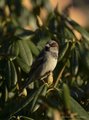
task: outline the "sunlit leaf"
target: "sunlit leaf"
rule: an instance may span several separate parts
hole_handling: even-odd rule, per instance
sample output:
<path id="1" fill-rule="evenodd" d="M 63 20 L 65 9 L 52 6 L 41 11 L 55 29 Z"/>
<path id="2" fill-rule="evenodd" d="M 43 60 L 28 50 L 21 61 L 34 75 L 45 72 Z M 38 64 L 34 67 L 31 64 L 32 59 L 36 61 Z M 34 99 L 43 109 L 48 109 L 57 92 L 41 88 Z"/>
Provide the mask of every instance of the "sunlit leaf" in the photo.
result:
<path id="1" fill-rule="evenodd" d="M 89 41 L 89 33 L 82 27 L 76 22 L 69 18 L 67 18 L 67 20 L 74 28 L 76 30 L 80 33 L 81 33 L 81 34 L 85 39 Z"/>

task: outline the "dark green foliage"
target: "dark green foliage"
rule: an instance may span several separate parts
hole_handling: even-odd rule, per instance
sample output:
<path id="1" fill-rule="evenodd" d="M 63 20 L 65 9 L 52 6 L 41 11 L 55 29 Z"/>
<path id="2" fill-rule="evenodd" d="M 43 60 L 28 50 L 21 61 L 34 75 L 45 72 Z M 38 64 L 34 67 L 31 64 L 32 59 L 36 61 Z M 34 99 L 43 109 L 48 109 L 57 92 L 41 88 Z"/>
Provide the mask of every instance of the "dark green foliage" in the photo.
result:
<path id="1" fill-rule="evenodd" d="M 39 11 L 40 7 L 47 7 L 47 3 L 40 0 L 33 0 L 33 11 L 30 12 L 26 9 L 22 7 L 21 1 L 16 2 L 15 0 L 1 0 L 0 3 L 0 61 L 0 120 L 55 120 L 54 117 L 58 115 L 60 117 L 59 120 L 88 120 L 89 118 L 89 60 L 89 33 L 83 28 L 75 22 L 69 18 L 65 16 L 60 14 L 57 10 L 51 12 L 51 8 L 48 9 L 49 14 L 45 25 L 43 24 L 41 25 L 39 20 L 37 19 L 37 15 L 39 15 Z M 28 86 L 27 91 L 27 96 L 19 95 L 20 90 L 26 81 L 27 80 L 32 63 L 42 49 L 46 43 L 49 39 L 53 39 L 57 41 L 59 45 L 59 57 L 57 66 L 53 73 L 54 77 L 54 83 L 50 86 L 45 82 L 35 81 Z M 79 31 L 81 37 L 79 41 L 73 30 Z M 34 31 L 24 29 L 26 25 L 33 27 Z M 6 8 L 7 5 L 9 12 L 7 12 L 2 8 Z M 24 91 L 23 94 L 26 94 L 26 88 Z"/>

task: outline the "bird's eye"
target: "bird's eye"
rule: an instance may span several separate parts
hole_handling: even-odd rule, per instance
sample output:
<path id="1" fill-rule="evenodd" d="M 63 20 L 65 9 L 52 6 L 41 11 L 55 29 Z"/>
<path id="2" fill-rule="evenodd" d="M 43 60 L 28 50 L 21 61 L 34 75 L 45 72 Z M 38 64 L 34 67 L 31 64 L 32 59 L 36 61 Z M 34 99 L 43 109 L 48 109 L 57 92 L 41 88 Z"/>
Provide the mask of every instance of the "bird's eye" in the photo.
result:
<path id="1" fill-rule="evenodd" d="M 58 45 L 54 42 L 49 45 L 52 47 L 56 47 Z"/>
<path id="2" fill-rule="evenodd" d="M 47 46 L 45 46 L 45 50 L 48 51 L 49 51 L 49 47 Z"/>

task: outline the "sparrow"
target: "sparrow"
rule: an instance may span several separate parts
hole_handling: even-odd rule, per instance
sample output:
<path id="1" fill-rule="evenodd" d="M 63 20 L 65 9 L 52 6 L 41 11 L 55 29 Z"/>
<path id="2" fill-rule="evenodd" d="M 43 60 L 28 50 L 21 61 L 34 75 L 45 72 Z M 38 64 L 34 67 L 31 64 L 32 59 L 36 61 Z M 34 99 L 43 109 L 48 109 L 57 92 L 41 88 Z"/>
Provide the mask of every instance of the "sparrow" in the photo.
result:
<path id="1" fill-rule="evenodd" d="M 59 47 L 57 42 L 53 40 L 49 40 L 51 41 L 48 41 L 43 49 L 33 63 L 31 67 L 31 70 L 30 70 L 28 79 L 25 84 L 24 83 L 23 89 L 27 87 L 32 81 L 36 79 L 36 80 L 40 79 L 46 75 L 47 73 L 52 72 L 53 72 L 53 71 L 55 68 L 57 64 L 58 58 Z"/>

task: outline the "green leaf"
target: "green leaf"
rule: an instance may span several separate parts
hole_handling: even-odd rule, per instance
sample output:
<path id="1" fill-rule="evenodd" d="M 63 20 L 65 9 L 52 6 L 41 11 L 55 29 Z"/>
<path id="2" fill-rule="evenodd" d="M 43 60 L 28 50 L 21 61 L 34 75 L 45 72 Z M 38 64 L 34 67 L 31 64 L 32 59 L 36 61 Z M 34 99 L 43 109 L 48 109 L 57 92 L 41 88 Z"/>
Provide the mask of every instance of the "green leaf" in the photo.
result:
<path id="1" fill-rule="evenodd" d="M 65 110 L 70 111 L 71 111 L 70 96 L 70 92 L 68 87 L 67 84 L 64 83 L 63 86 L 63 96 L 64 104 L 63 102 Z"/>
<path id="2" fill-rule="evenodd" d="M 23 118 L 25 120 L 35 120 L 29 117 L 24 116 L 20 116 L 20 118 Z"/>
<path id="3" fill-rule="evenodd" d="M 6 85 L 4 85 L 3 88 L 3 90 L 1 94 L 2 94 L 2 97 L 0 99 L 2 99 L 3 103 L 7 102 L 9 97 L 9 94 L 8 89 Z"/>
<path id="4" fill-rule="evenodd" d="M 45 82 L 44 87 L 41 94 L 43 96 L 45 96 L 48 88 L 48 84 L 46 83 Z"/>
<path id="5" fill-rule="evenodd" d="M 27 96 L 29 97 L 25 99 L 20 105 L 18 103 L 17 109 L 16 107 L 12 113 L 12 115 L 17 113 L 26 107 L 34 98 L 36 94 L 36 92 L 34 92 L 31 96 Z"/>
<path id="6" fill-rule="evenodd" d="M 88 112 L 86 112 L 82 106 L 75 100 L 71 97 L 71 107 L 73 112 L 77 114 L 78 120 L 88 120 L 89 116 Z"/>
<path id="7" fill-rule="evenodd" d="M 55 89 L 49 89 L 47 92 L 46 97 L 43 97 L 43 101 L 47 104 L 49 105 L 47 106 L 49 106 L 56 109 L 60 109 L 60 106 L 62 102 L 61 103 L 60 95 L 60 91 L 59 91 Z"/>
<path id="8" fill-rule="evenodd" d="M 28 44 L 33 54 L 36 56 L 39 54 L 39 50 L 38 50 L 36 45 L 30 40 L 29 39 Z"/>
<path id="9" fill-rule="evenodd" d="M 15 33 L 15 36 L 17 36 L 21 39 L 23 40 L 26 39 L 24 40 L 31 38 L 34 34 L 34 32 L 32 31 L 21 28 L 16 27 L 18 28 L 17 29 Z"/>
<path id="10" fill-rule="evenodd" d="M 15 67 L 13 62 L 8 60 L 7 67 L 6 75 L 7 85 L 9 89 L 10 89 L 16 85 L 17 81 L 17 75 Z"/>
<path id="11" fill-rule="evenodd" d="M 33 59 L 31 51 L 26 40 L 18 40 L 19 48 L 19 55 L 21 58 L 22 60 L 23 58 L 24 63 L 25 63 L 29 66 L 31 66 L 33 61 Z"/>
<path id="12" fill-rule="evenodd" d="M 74 50 L 71 51 L 71 65 L 72 73 L 74 76 L 77 75 L 79 67 L 78 58 L 78 52 L 76 47 L 72 49 Z"/>
<path id="13" fill-rule="evenodd" d="M 67 95 L 65 100 L 67 100 L 65 102 L 68 104 L 67 102 L 69 98 L 69 108 L 71 109 L 72 113 L 76 114 L 76 118 L 79 120 L 88 120 L 89 116 L 88 112 L 77 102 L 74 98 L 68 95 L 68 98 Z M 63 91 L 62 91 L 59 89 L 57 89 L 57 90 L 59 94 L 59 98 L 63 101 L 62 102 L 64 101 L 62 99 L 64 98 L 62 98 L 63 96 Z M 69 95 L 69 90 L 64 88 L 65 90 L 65 94 L 67 91 Z M 64 86 L 65 87 L 67 88 L 67 86 L 65 86 L 65 83 Z M 63 104 L 65 103 L 61 103 Z"/>
<path id="14" fill-rule="evenodd" d="M 8 102 L 8 103 L 4 108 L 0 114 L 0 117 L 4 117 L 4 115 L 6 119 L 7 116 L 12 116 L 17 113 L 23 109 L 33 100 L 35 95 L 36 95 L 36 92 L 33 92 L 33 93 L 29 95 L 29 96 L 24 99 L 18 98 L 17 100 L 16 98 Z M 12 110 L 12 108 L 13 108 L 13 109 Z"/>
<path id="15" fill-rule="evenodd" d="M 88 50 L 89 47 L 87 45 L 88 45 L 86 42 L 87 41 L 82 41 L 82 43 L 78 44 L 78 48 L 80 55 L 80 59 L 83 66 L 83 67 L 87 68 L 86 71 L 88 69 L 89 71 L 89 48 Z M 85 44 L 86 44 L 87 44 L 86 46 Z M 83 59 L 82 60 L 82 58 L 83 58 Z"/>
<path id="16" fill-rule="evenodd" d="M 5 85 L 5 95 L 4 93 L 5 97 L 5 102 L 7 102 L 9 96 L 7 87 Z"/>
<path id="17" fill-rule="evenodd" d="M 39 97 L 34 98 L 34 102 L 32 107 L 33 107 L 31 111 L 34 112 L 41 106 L 38 104 L 37 103 L 40 96 L 45 96 L 47 92 L 48 87 L 47 83 L 45 83 L 42 88 L 43 88 L 39 95 L 38 96 Z M 40 91 L 38 89 L 38 92 L 37 93 Z M 35 95 L 37 96 L 37 94 Z M 40 88 L 41 88 L 41 87 L 40 86 Z M 36 99 L 37 99 L 37 100 L 36 101 Z"/>
<path id="18" fill-rule="evenodd" d="M 64 46 L 61 52 L 60 51 L 59 61 L 61 61 L 65 55 L 69 47 L 69 42 L 67 42 L 65 46 L 65 48 Z"/>
<path id="19" fill-rule="evenodd" d="M 84 62 L 83 64 L 85 64 L 89 71 L 89 51 L 86 51 L 85 55 L 84 56 L 84 60 L 83 58 Z"/>
<path id="20" fill-rule="evenodd" d="M 40 51 L 41 50 L 43 49 L 45 45 L 50 39 L 49 37 L 45 37 L 41 38 L 41 40 L 37 43 L 37 47 Z"/>
<path id="21" fill-rule="evenodd" d="M 66 18 L 70 25 L 71 24 L 74 28 L 74 29 L 78 31 L 80 34 L 81 32 L 81 34 L 89 43 L 89 33 L 82 27 L 77 23 L 71 19 L 70 18 Z"/>
<path id="22" fill-rule="evenodd" d="M 6 72 L 7 85 L 10 90 L 11 86 L 11 65 L 9 59 L 7 62 L 7 72 L 6 70 L 7 74 Z"/>
<path id="23" fill-rule="evenodd" d="M 73 31 L 66 25 L 64 29 L 65 29 L 65 38 L 63 39 L 67 38 L 68 41 L 72 41 L 75 36 L 74 35 Z"/>
<path id="24" fill-rule="evenodd" d="M 16 61 L 17 59 L 17 62 L 23 71 L 27 73 L 30 71 L 30 66 L 27 65 L 24 61 L 24 60 L 19 57 L 17 57 Z"/>
<path id="25" fill-rule="evenodd" d="M 17 74 L 14 63 L 12 61 L 10 62 L 11 70 L 11 86 L 15 86 L 17 83 L 17 79 L 18 81 L 17 76 Z"/>
<path id="26" fill-rule="evenodd" d="M 18 42 L 15 41 L 15 42 L 11 44 L 10 49 L 10 54 L 17 57 L 19 53 L 19 49 Z"/>
<path id="27" fill-rule="evenodd" d="M 37 103 L 38 99 L 42 92 L 44 88 L 44 84 L 45 85 L 44 83 L 37 91 L 33 101 L 32 104 L 31 111 L 34 111 L 34 108 Z"/>

